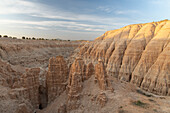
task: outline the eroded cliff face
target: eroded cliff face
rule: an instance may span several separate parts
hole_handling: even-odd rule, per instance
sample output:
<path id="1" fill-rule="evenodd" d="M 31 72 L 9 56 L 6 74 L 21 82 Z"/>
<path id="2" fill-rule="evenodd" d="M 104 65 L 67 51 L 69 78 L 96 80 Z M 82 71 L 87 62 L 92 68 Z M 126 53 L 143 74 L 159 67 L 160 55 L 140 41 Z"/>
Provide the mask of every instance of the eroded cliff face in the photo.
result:
<path id="1" fill-rule="evenodd" d="M 77 57 L 73 64 L 72 64 L 69 75 L 67 90 L 68 90 L 68 95 L 70 100 L 77 99 L 81 96 L 78 94 L 82 91 L 83 87 L 83 82 L 85 79 L 86 75 L 85 71 L 86 67 L 83 60 L 81 58 Z"/>
<path id="2" fill-rule="evenodd" d="M 97 82 L 99 86 L 100 89 L 102 90 L 106 90 L 108 86 L 108 83 L 107 76 L 104 64 L 100 58 L 98 61 L 98 64 L 95 65 L 95 82 Z"/>
<path id="3" fill-rule="evenodd" d="M 68 68 L 63 56 L 58 56 L 55 58 L 56 57 L 50 58 L 49 62 L 48 71 L 46 78 L 47 89 L 48 99 L 48 103 L 50 103 L 52 101 L 58 96 L 65 91 L 67 83 L 68 77 Z"/>
<path id="4" fill-rule="evenodd" d="M 30 69 L 26 69 L 26 73 L 21 77 L 21 80 L 20 85 L 18 89 L 14 89 L 14 90 L 18 90 L 19 92 L 19 96 L 23 96 L 26 99 L 30 101 L 34 108 L 39 108 L 39 78 L 40 68 L 32 68 Z"/>
<path id="5" fill-rule="evenodd" d="M 166 21 L 155 22 L 151 23 L 141 24 L 130 25 L 116 30 L 106 32 L 105 34 L 99 37 L 95 41 L 86 44 L 80 48 L 80 52 L 77 55 L 82 57 L 86 63 L 87 62 L 92 61 L 95 65 L 98 59 L 102 59 L 104 62 L 108 76 L 113 76 L 121 80 L 131 82 L 139 87 L 151 92 L 161 95 L 169 95 L 170 85 L 169 86 L 170 76 L 170 67 L 169 69 L 170 61 L 170 53 L 169 49 L 170 43 L 169 44 L 170 38 L 170 21 L 166 20 Z"/>
<path id="6" fill-rule="evenodd" d="M 40 70 L 41 69 L 37 68 L 26 69 L 24 73 L 17 72 L 13 67 L 13 66 L 1 60 L 0 61 L 0 67 L 1 89 L 3 92 L 2 94 L 2 91 L 0 94 L 2 98 L 0 100 L 2 105 L 0 110 L 2 113 L 7 112 L 20 113 L 22 112 L 29 113 L 33 112 L 34 109 L 38 109 L 39 107 L 39 76 Z M 5 93 L 4 95 L 5 97 L 3 97 L 3 94 L 4 93 Z M 13 106 L 9 105 L 9 104 L 13 104 L 11 105 Z M 9 108 L 6 106 L 10 106 Z M 4 100 L 3 98 L 4 98 L 6 99 Z M 10 103 L 8 104 L 6 103 Z"/>

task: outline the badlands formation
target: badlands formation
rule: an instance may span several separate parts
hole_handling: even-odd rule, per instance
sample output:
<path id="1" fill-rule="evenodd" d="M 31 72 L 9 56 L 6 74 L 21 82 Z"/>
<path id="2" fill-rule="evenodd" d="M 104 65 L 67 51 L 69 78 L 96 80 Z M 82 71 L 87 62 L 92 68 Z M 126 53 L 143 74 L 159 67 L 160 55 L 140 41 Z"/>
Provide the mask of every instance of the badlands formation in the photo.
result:
<path id="1" fill-rule="evenodd" d="M 138 113 L 170 113 L 170 32 L 170 20 L 163 21 L 141 24 L 130 25 L 116 30 L 109 31 L 94 40 L 90 42 L 73 41 L 67 42 L 69 41 L 28 40 L 10 39 L 0 38 L 0 113 Z"/>

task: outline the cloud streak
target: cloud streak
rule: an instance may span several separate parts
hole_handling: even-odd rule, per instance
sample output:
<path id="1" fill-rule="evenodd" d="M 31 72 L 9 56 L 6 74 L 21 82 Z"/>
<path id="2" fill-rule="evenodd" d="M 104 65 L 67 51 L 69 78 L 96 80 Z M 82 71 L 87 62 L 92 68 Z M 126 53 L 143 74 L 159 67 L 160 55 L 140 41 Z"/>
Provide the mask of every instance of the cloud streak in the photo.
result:
<path id="1" fill-rule="evenodd" d="M 66 12 L 59 10 L 58 11 L 50 10 L 49 11 L 50 7 L 46 5 L 34 2 L 23 0 L 2 0 L 2 1 L 0 4 L 0 15 L 4 14 L 8 15 L 13 14 L 25 14 L 33 17 L 37 17 L 51 19 L 55 19 L 55 21 L 38 21 L 40 22 L 32 21 L 14 20 L 1 20 L 0 24 L 4 23 L 9 24 L 7 23 L 18 24 L 34 25 L 38 26 L 34 28 L 42 27 L 42 25 L 45 29 L 45 25 L 47 27 L 53 26 L 54 27 L 63 27 L 67 28 L 71 30 L 77 30 L 92 31 L 106 31 L 108 28 L 109 25 L 110 27 L 109 29 L 113 28 L 117 26 L 122 26 L 128 23 L 117 22 L 123 20 L 122 18 L 105 18 L 107 17 L 89 15 L 77 14 L 70 12 Z M 109 12 L 110 11 L 109 8 L 107 9 L 102 9 Z M 89 22 L 93 24 L 86 24 L 86 22 Z M 56 19 L 60 19 L 60 21 L 59 21 Z"/>

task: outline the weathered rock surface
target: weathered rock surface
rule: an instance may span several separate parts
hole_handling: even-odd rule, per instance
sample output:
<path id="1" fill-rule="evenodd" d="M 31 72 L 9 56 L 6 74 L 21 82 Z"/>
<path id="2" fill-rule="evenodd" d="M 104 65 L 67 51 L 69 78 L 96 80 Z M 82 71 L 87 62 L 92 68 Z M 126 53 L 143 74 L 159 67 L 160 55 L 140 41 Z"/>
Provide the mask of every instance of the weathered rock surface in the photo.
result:
<path id="1" fill-rule="evenodd" d="M 170 72 L 169 63 L 170 55 L 169 51 L 170 31 L 170 20 L 164 20 L 166 21 L 155 22 L 143 24 L 139 24 L 131 25 L 115 30 L 106 32 L 105 34 L 99 37 L 95 41 L 86 44 L 80 48 L 79 56 L 82 56 L 85 62 L 93 62 L 95 65 L 98 59 L 103 59 L 104 63 L 106 67 L 107 74 L 118 78 L 122 80 L 131 82 L 136 85 L 144 89 L 157 94 L 165 95 L 169 95 L 169 91 L 170 85 L 169 87 L 170 76 L 169 78 Z"/>
<path id="2" fill-rule="evenodd" d="M 21 73 L 20 72 L 16 72 L 11 66 L 11 65 L 5 62 L 0 59 L 0 85 L 12 88 L 15 87 L 15 82 L 19 82 L 19 76 L 21 76 Z"/>
<path id="3" fill-rule="evenodd" d="M 94 76 L 94 65 L 92 63 L 88 63 L 86 67 L 86 80 L 89 79 L 93 74 Z"/>
<path id="4" fill-rule="evenodd" d="M 78 57 L 77 59 L 76 57 L 76 59 L 72 65 L 70 70 L 68 84 L 67 88 L 68 92 L 69 99 L 72 100 L 79 98 L 80 95 L 78 94 L 81 93 L 81 92 L 83 88 L 83 81 L 84 81 L 86 76 L 85 69 L 86 67 L 83 60 L 82 59 Z"/>
<path id="5" fill-rule="evenodd" d="M 26 69 L 26 73 L 22 76 L 20 86 L 21 84 L 21 88 L 16 89 L 18 88 L 15 88 L 14 90 L 19 92 L 19 96 L 23 96 L 25 99 L 29 100 L 34 108 L 39 108 L 39 78 L 40 68 L 32 68 L 30 69 Z"/>
<path id="6" fill-rule="evenodd" d="M 66 62 L 62 56 L 58 56 L 55 58 L 56 57 L 50 58 L 49 63 L 48 69 L 48 73 L 46 77 L 47 90 L 49 91 L 47 91 L 48 97 L 48 103 L 50 103 L 52 101 L 58 96 L 65 91 L 67 83 L 68 77 L 68 68 Z"/>
<path id="7" fill-rule="evenodd" d="M 103 93 L 100 93 L 97 97 L 97 103 L 101 105 L 101 107 L 104 107 L 106 104 L 108 100 L 107 101 L 107 97 L 106 94 L 102 92 Z"/>
<path id="8" fill-rule="evenodd" d="M 101 59 L 99 59 L 98 64 L 95 65 L 95 79 L 98 84 L 99 84 L 99 88 L 103 90 L 106 90 L 108 85 L 107 75 L 106 72 L 104 64 Z"/>
<path id="9" fill-rule="evenodd" d="M 48 63 L 50 58 L 53 57 L 60 55 L 64 56 L 64 58 L 68 58 L 73 52 L 82 42 L 83 41 L 61 41 L 43 40 L 26 40 L 16 39 L 4 38 L 0 38 L 0 58 L 8 62 L 13 65 L 19 65 L 28 68 L 40 67 L 44 68 L 48 67 Z"/>
<path id="10" fill-rule="evenodd" d="M 62 104 L 58 110 L 58 113 L 67 113 L 66 105 L 64 104 Z"/>

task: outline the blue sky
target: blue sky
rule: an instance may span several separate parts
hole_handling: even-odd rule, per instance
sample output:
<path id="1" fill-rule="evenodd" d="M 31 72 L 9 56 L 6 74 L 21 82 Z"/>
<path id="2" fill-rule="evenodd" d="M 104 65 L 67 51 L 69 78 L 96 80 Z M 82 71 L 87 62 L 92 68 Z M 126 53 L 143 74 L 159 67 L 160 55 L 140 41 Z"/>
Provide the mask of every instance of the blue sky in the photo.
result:
<path id="1" fill-rule="evenodd" d="M 76 39 L 92 40 L 101 35 L 108 30 L 112 30 L 117 29 L 130 24 L 142 23 L 162 20 L 165 19 L 170 19 L 170 0 L 0 0 L 0 34 L 3 35 L 7 34 L 8 35 L 20 37 L 24 36 L 28 37 L 47 38 L 56 38 L 65 39 L 78 40 Z"/>

